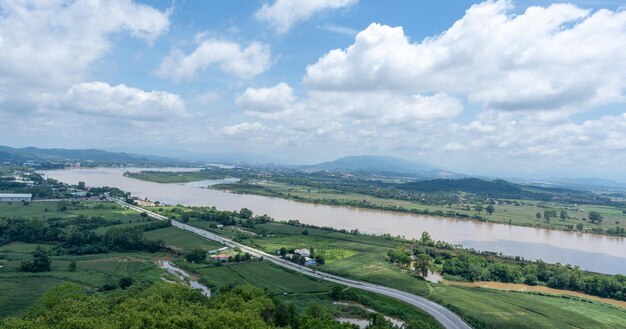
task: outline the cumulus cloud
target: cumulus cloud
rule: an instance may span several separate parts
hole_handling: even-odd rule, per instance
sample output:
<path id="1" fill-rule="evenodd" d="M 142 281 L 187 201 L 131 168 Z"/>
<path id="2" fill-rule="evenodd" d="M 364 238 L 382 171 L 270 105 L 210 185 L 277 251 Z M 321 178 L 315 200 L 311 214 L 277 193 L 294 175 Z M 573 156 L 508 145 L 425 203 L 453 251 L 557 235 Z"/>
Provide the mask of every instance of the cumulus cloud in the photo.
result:
<path id="1" fill-rule="evenodd" d="M 145 5 L 135 3 L 129 0 L 94 1 L 0 1 L 0 92 L 13 94 L 24 88 L 31 90 L 66 87 L 81 79 L 88 67 L 110 49 L 109 35 L 119 32 L 126 32 L 135 37 L 151 42 L 169 29 L 169 14 Z"/>
<path id="2" fill-rule="evenodd" d="M 156 72 L 157 76 L 164 78 L 169 77 L 175 81 L 190 80 L 194 79 L 198 71 L 202 71 L 213 65 L 218 65 L 222 70 L 239 78 L 246 79 L 253 78 L 269 69 L 270 65 L 270 46 L 257 42 L 253 42 L 244 48 L 236 42 L 224 40 L 209 39 L 201 42 L 193 52 L 188 55 L 177 49 L 173 50 L 162 62 L 159 68 Z"/>
<path id="3" fill-rule="evenodd" d="M 251 105 L 243 103 L 243 93 L 237 104 L 247 109 L 245 113 L 267 124 L 263 142 L 281 140 L 295 150 L 316 147 L 320 150 L 340 148 L 351 153 L 395 152 L 406 155 L 425 155 L 467 162 L 478 154 L 506 167 L 512 160 L 525 167 L 582 164 L 612 167 L 626 158 L 626 114 L 601 116 L 577 122 L 574 113 L 625 101 L 626 77 L 626 11 L 601 10 L 594 11 L 567 4 L 528 8 L 517 15 L 509 1 L 489 1 L 470 7 L 463 17 L 442 33 L 417 42 L 410 39 L 401 28 L 374 23 L 357 35 L 354 42 L 346 48 L 332 50 L 308 67 L 304 78 L 305 96 L 280 103 L 288 106 L 267 106 L 265 111 L 250 111 Z M 275 87 L 250 90 L 264 90 L 266 98 Z M 466 105 L 472 111 L 459 119 Z M 483 168 L 485 163 L 476 163 L 477 168 Z"/>
<path id="4" fill-rule="evenodd" d="M 156 91 L 148 92 L 123 85 L 112 86 L 102 82 L 82 82 L 91 65 L 107 53 L 111 46 L 110 35 L 123 32 L 150 43 L 169 29 L 169 13 L 160 11 L 151 7 L 128 0 L 103 0 L 79 1 L 0 1 L 0 110 L 14 115 L 33 112 L 51 122 L 56 120 L 48 118 L 49 111 L 68 111 L 100 116 L 128 118 L 138 120 L 148 120 L 158 115 L 175 116 L 185 115 L 184 102 L 177 95 Z"/>
<path id="5" fill-rule="evenodd" d="M 235 100 L 238 105 L 246 110 L 246 114 L 256 118 L 278 122 L 285 122 L 290 126 L 310 132 L 315 131 L 330 131 L 326 125 L 330 123 L 335 126 L 360 128 L 369 131 L 383 129 L 390 129 L 399 130 L 406 129 L 411 131 L 427 123 L 446 121 L 459 115 L 463 110 L 463 105 L 460 100 L 444 93 L 439 93 L 431 95 L 410 95 L 383 91 L 377 92 L 312 91 L 305 97 L 297 100 L 291 89 L 286 83 L 281 83 L 273 87 L 265 88 L 249 88 Z M 332 130 L 341 133 L 337 128 Z"/>
<path id="6" fill-rule="evenodd" d="M 356 3 L 359 0 L 309 0 L 305 1 L 283 0 L 277 0 L 272 4 L 265 4 L 255 13 L 255 17 L 259 20 L 269 22 L 275 28 L 278 33 L 287 33 L 296 23 L 307 20 L 314 15 L 324 11 L 348 7 Z"/>
<path id="7" fill-rule="evenodd" d="M 273 87 L 263 88 L 247 88 L 243 94 L 236 99 L 236 104 L 250 111 L 259 112 L 277 112 L 285 110 L 294 102 L 295 98 L 293 94 L 293 89 L 286 83 L 282 82 Z"/>
<path id="8" fill-rule="evenodd" d="M 176 95 L 160 91 L 144 91 L 140 89 L 129 87 L 123 84 L 112 86 L 103 82 L 91 82 L 89 83 L 80 83 L 73 86 L 64 94 L 58 97 L 58 107 L 67 110 L 79 113 L 99 116 L 123 118 L 144 121 L 159 120 L 164 121 L 176 117 L 184 117 L 188 115 L 183 100 Z"/>
<path id="9" fill-rule="evenodd" d="M 221 131 L 228 136 L 233 137 L 253 137 L 257 134 L 268 129 L 262 124 L 258 122 L 254 122 L 252 123 L 248 122 L 244 122 L 235 125 L 224 127 Z"/>
<path id="10" fill-rule="evenodd" d="M 556 4 L 545 7 L 531 7 L 521 14 L 513 15 L 513 4 L 508 1 L 489 1 L 470 7 L 463 17 L 440 35 L 427 38 L 420 42 L 412 42 L 401 27 L 392 27 L 375 23 L 359 33 L 350 47 L 330 51 L 306 69 L 305 84 L 314 90 L 334 90 L 361 91 L 388 90 L 415 93 L 435 93 L 442 92 L 465 95 L 471 101 L 481 104 L 487 108 L 509 111 L 564 111 L 569 113 L 598 105 L 623 101 L 626 87 L 626 26 L 626 11 L 611 11 L 603 9 L 594 12 L 569 4 Z"/>

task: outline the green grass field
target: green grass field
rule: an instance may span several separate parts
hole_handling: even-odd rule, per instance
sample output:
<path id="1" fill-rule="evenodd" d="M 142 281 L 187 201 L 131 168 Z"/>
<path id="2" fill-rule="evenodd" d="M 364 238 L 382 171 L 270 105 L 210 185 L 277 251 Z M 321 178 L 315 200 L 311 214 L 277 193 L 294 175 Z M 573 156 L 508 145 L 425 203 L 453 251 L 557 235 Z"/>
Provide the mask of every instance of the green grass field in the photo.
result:
<path id="1" fill-rule="evenodd" d="M 51 272 L 27 273 L 18 271 L 20 260 L 0 261 L 3 266 L 0 270 L 0 318 L 9 315 L 21 315 L 25 314 L 29 306 L 47 290 L 63 282 L 73 282 L 91 290 L 96 290 L 106 284 L 116 284 L 118 280 L 124 277 L 132 277 L 137 284 L 151 284 L 158 281 L 160 275 L 163 271 L 155 265 L 154 258 L 163 256 L 158 254 L 130 253 L 123 254 L 110 254 L 79 256 L 52 257 Z M 73 272 L 68 271 L 68 266 L 71 260 L 77 260 L 77 269 Z M 35 245 L 28 245 L 24 244 L 20 246 L 22 250 L 34 249 Z M 10 253 L 10 255 L 21 257 L 22 255 Z"/>
<path id="2" fill-rule="evenodd" d="M 124 223 L 139 221 L 143 219 L 137 212 L 128 209 L 124 209 L 120 206 L 113 203 L 92 201 L 82 202 L 78 205 L 70 205 L 66 211 L 60 211 L 57 207 L 57 202 L 39 201 L 34 201 L 26 205 L 14 202 L 10 204 L 7 202 L 0 202 L 0 217 L 18 217 L 39 219 L 56 218 L 68 218 L 75 217 L 82 214 L 89 217 L 94 216 L 100 216 L 108 220 L 115 221 L 119 220 Z"/>
<path id="3" fill-rule="evenodd" d="M 438 302 L 463 315 L 468 322 L 478 328 L 626 328 L 626 310 L 600 303 L 594 303 L 558 297 L 509 292 L 480 288 L 470 288 L 434 285 L 433 292 L 429 297 Z"/>
<path id="4" fill-rule="evenodd" d="M 30 278 L 18 277 L 5 277 L 1 275 L 2 271 L 0 269 L 0 319 L 9 315 L 18 316 L 26 314 L 28 307 L 33 304 L 36 300 L 48 290 L 65 281 L 63 279 L 48 277 L 34 277 Z"/>
<path id="5" fill-rule="evenodd" d="M 63 282 L 73 282 L 89 290 L 95 291 L 106 285 L 116 284 L 122 277 L 132 277 L 138 285 L 148 285 L 158 281 L 163 271 L 156 266 L 155 260 L 166 255 L 162 253 L 146 253 L 142 252 L 112 253 L 76 256 L 72 255 L 50 255 L 51 271 L 32 273 L 19 271 L 21 261 L 31 258 L 31 254 L 39 245 L 50 252 L 55 245 L 18 242 L 11 242 L 0 247 L 0 317 L 25 314 L 29 306 L 47 290 Z M 137 213 L 108 202 L 84 202 L 69 205 L 67 210 L 57 209 L 57 202 L 42 202 L 37 201 L 24 205 L 20 203 L 0 203 L 0 217 L 34 219 L 45 221 L 51 218 L 71 219 L 80 215 L 101 217 L 108 221 L 123 222 L 121 224 L 98 228 L 94 230 L 100 234 L 113 227 L 132 226 L 148 220 Z M 76 260 L 76 271 L 69 271 L 69 263 Z"/>
<path id="6" fill-rule="evenodd" d="M 185 251 L 196 248 L 200 248 L 206 250 L 217 249 L 223 247 L 221 244 L 201 237 L 190 232 L 173 227 L 164 228 L 150 231 L 144 233 L 144 237 L 154 240 L 163 240 L 167 246 L 172 246 Z"/>

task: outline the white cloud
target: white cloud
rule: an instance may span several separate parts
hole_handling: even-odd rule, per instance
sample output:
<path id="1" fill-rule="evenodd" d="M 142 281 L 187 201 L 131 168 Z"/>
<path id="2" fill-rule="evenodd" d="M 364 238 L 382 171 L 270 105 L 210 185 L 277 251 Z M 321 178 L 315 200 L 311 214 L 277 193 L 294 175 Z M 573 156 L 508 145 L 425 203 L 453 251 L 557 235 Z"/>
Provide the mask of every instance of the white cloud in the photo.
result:
<path id="1" fill-rule="evenodd" d="M 257 134 L 268 129 L 262 124 L 258 122 L 252 122 L 254 123 L 246 122 L 222 128 L 222 132 L 228 136 L 233 137 L 253 137 Z"/>
<path id="2" fill-rule="evenodd" d="M 161 12 L 151 7 L 128 0 L 92 1 L 58 1 L 0 1 L 0 93 L 9 95 L 17 93 L 22 89 L 35 90 L 69 86 L 82 78 L 88 67 L 110 49 L 109 35 L 120 32 L 127 32 L 131 35 L 151 42 L 169 29 L 168 13 Z"/>
<path id="3" fill-rule="evenodd" d="M 460 101 L 443 93 L 439 93 L 431 96 L 417 95 L 413 95 L 408 99 L 397 100 L 395 104 L 391 105 L 389 109 L 381 118 L 382 123 L 387 124 L 404 124 L 414 122 L 453 118 L 460 114 L 463 110 L 463 106 Z"/>
<path id="4" fill-rule="evenodd" d="M 305 84 L 314 90 L 336 90 L 359 91 L 387 90 L 421 94 L 443 92 L 461 95 L 488 108 L 510 111 L 559 111 L 570 113 L 599 105 L 623 101 L 626 87 L 626 26 L 626 11 L 600 10 L 593 12 L 568 4 L 556 4 L 546 7 L 531 7 L 519 15 L 512 14 L 513 5 L 507 1 L 488 1 L 471 7 L 461 19 L 441 35 L 424 39 L 420 42 L 411 42 L 401 27 L 392 27 L 374 23 L 357 35 L 354 44 L 345 49 L 333 49 L 307 68 Z"/>
<path id="5" fill-rule="evenodd" d="M 103 82 L 92 82 L 88 83 L 80 83 L 73 86 L 63 95 L 58 98 L 58 108 L 84 114 L 99 116 L 123 118 L 144 121 L 166 121 L 174 117 L 184 117 L 188 115 L 185 109 L 185 104 L 177 95 L 160 91 L 153 91 L 147 92 L 140 89 L 129 87 L 123 84 L 112 86 Z"/>
<path id="6" fill-rule="evenodd" d="M 266 88 L 247 88 L 243 94 L 236 99 L 236 104 L 250 111 L 257 112 L 277 112 L 285 110 L 294 102 L 295 98 L 293 94 L 293 89 L 287 84 L 283 82 L 276 85 L 277 86 Z"/>
<path id="7" fill-rule="evenodd" d="M 182 51 L 175 49 L 163 60 L 159 68 L 156 72 L 157 76 L 164 78 L 167 77 L 171 78 L 175 81 L 188 80 L 193 80 L 198 71 L 202 71 L 213 65 L 218 65 L 222 70 L 239 78 L 246 79 L 253 78 L 269 69 L 270 65 L 270 46 L 257 42 L 253 42 L 244 48 L 236 42 L 224 40 L 210 39 L 202 41 L 192 53 L 185 55 Z"/>
<path id="8" fill-rule="evenodd" d="M 194 94 L 193 100 L 198 104 L 204 106 L 211 104 L 218 100 L 220 98 L 220 94 L 218 92 L 214 91 L 207 91 L 205 92 L 199 93 L 195 95 Z"/>
<path id="9" fill-rule="evenodd" d="M 334 24 L 328 24 L 328 23 L 318 27 L 319 28 L 323 30 L 336 33 L 341 34 L 352 37 L 356 36 L 359 32 L 358 30 L 344 26 L 342 26 Z"/>
<path id="10" fill-rule="evenodd" d="M 272 4 L 265 4 L 254 14 L 258 20 L 269 22 L 275 29 L 279 33 L 287 33 L 297 22 L 305 21 L 315 14 L 323 11 L 348 7 L 356 3 L 359 0 L 308 0 L 304 1 L 294 0 L 277 0 Z"/>

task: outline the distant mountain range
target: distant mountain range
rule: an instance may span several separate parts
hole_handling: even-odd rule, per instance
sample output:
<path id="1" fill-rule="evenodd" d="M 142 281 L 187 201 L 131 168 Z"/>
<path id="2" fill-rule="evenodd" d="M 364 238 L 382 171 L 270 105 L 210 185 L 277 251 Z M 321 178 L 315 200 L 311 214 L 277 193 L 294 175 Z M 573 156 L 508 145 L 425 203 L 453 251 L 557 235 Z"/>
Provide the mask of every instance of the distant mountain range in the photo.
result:
<path id="1" fill-rule="evenodd" d="M 342 172 L 362 173 L 395 176 L 399 175 L 420 178 L 458 178 L 466 176 L 435 168 L 428 164 L 395 157 L 385 156 L 362 155 L 360 156 L 351 156 L 340 158 L 336 160 L 302 167 L 311 170 L 322 170 Z"/>
<path id="2" fill-rule="evenodd" d="M 175 149 L 155 147 L 139 147 L 125 146 L 123 147 L 107 148 L 107 151 L 116 152 L 122 152 L 134 154 L 157 154 L 164 157 L 177 159 L 182 161 L 199 162 L 210 162 L 235 165 L 242 164 L 247 164 L 251 165 L 258 164 L 265 164 L 276 163 L 285 164 L 285 162 L 273 157 L 253 153 L 239 152 L 193 152 L 180 149 Z"/>
<path id="3" fill-rule="evenodd" d="M 611 188 L 623 190 L 626 190 L 626 183 L 618 182 L 616 181 L 598 178 L 560 178 L 556 179 L 551 179 L 547 181 L 555 184 L 574 187 L 591 188 Z"/>
<path id="4" fill-rule="evenodd" d="M 68 162 L 92 162 L 96 163 L 150 165 L 158 166 L 179 165 L 188 165 L 211 162 L 217 163 L 261 166 L 298 168 L 309 171 L 322 170 L 378 176 L 403 177 L 425 180 L 443 178 L 447 180 L 428 183 L 442 190 L 455 189 L 462 185 L 464 190 L 481 190 L 494 189 L 503 192 L 516 193 L 521 186 L 501 180 L 492 180 L 488 177 L 479 177 L 456 173 L 440 169 L 426 163 L 389 156 L 363 155 L 342 157 L 336 160 L 312 165 L 299 166 L 273 165 L 275 159 L 265 156 L 246 153 L 195 153 L 182 150 L 171 150 L 165 154 L 160 148 L 159 156 L 140 154 L 142 152 L 149 152 L 151 149 L 133 148 L 136 152 L 107 151 L 96 149 L 88 149 L 38 148 L 34 147 L 16 148 L 0 145 L 0 162 L 19 164 L 30 161 L 59 163 Z M 626 191 L 626 183 L 598 178 L 553 178 L 551 179 L 508 179 L 517 183 L 548 188 L 565 187 L 589 189 L 603 189 L 609 191 Z M 404 188 L 419 190 L 423 188 L 432 191 L 433 186 L 422 186 L 419 181 Z"/>
<path id="5" fill-rule="evenodd" d="M 90 161 L 97 162 L 120 163 L 142 163 L 171 164 L 179 161 L 171 158 L 118 152 L 111 152 L 95 149 L 73 150 L 69 149 L 53 148 L 49 149 L 32 147 L 20 148 L 14 148 L 6 146 L 0 146 L 0 161 L 20 162 L 33 161 L 55 161 L 86 162 Z"/>

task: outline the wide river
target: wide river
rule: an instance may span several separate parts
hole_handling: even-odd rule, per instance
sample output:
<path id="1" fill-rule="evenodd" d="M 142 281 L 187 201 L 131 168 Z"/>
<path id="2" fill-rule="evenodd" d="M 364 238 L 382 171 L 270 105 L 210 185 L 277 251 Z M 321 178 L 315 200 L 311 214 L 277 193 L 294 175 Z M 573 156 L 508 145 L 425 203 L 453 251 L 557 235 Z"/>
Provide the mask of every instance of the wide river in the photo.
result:
<path id="1" fill-rule="evenodd" d="M 229 193 L 205 188 L 200 188 L 198 184 L 164 184 L 142 181 L 122 176 L 125 171 L 139 171 L 141 168 L 97 168 L 93 169 L 73 169 L 46 171 L 47 176 L 66 183 L 75 184 L 82 180 L 88 186 L 104 186 L 117 187 L 139 197 L 168 204 L 178 204 L 196 206 L 214 206 L 222 210 L 238 210 L 245 207 L 257 214 L 266 214 L 279 220 L 296 219 L 303 223 L 349 230 L 357 229 L 361 232 L 378 234 L 387 233 L 413 238 L 419 238 L 423 231 L 428 231 L 434 239 L 462 245 L 469 248 L 499 252 L 509 255 L 516 255 L 532 260 L 541 259 L 548 262 L 576 265 L 591 271 L 612 274 L 626 274 L 626 239 L 623 238 L 507 225 L 448 218 L 344 207 L 310 204 L 277 198 Z"/>

